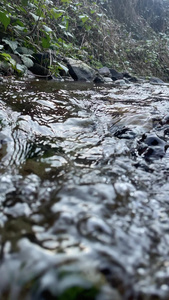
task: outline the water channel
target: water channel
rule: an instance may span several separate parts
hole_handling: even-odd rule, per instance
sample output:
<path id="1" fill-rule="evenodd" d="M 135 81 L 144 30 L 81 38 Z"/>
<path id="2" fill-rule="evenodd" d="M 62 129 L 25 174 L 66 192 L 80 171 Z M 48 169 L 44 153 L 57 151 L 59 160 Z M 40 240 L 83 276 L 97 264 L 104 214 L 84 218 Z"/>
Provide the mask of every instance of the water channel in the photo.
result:
<path id="1" fill-rule="evenodd" d="M 29 79 L 25 81 L 8 78 L 0 86 L 0 249 L 0 300 L 7 300 L 130 300 L 146 300 L 169 299 L 169 129 L 169 86 L 152 84 L 146 82 L 127 84 L 123 86 L 112 85 L 95 85 L 88 83 L 47 81 Z"/>

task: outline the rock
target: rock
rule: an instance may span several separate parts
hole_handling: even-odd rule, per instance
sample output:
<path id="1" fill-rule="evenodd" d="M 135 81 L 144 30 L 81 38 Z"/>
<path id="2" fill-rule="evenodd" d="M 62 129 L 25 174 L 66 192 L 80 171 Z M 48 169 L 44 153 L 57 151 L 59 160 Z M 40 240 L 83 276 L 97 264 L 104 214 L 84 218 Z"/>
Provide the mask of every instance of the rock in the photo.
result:
<path id="1" fill-rule="evenodd" d="M 110 78 L 111 77 L 111 73 L 108 67 L 103 67 L 98 70 L 100 75 L 102 75 L 104 77 L 109 77 Z"/>
<path id="2" fill-rule="evenodd" d="M 123 74 L 118 72 L 117 71 L 113 69 L 109 69 L 111 74 L 111 78 L 115 81 L 116 80 L 123 79 Z"/>
<path id="3" fill-rule="evenodd" d="M 138 79 L 136 77 L 132 76 L 128 73 L 126 72 L 124 72 L 122 73 L 124 78 L 125 78 L 131 82 L 135 82 L 133 83 L 138 82 Z"/>
<path id="4" fill-rule="evenodd" d="M 151 83 L 163 84 L 165 82 L 160 79 L 155 77 L 151 77 L 153 78 L 150 78 L 149 82 L 150 80 L 150 84 Z"/>
<path id="5" fill-rule="evenodd" d="M 1 149 L 1 145 L 6 144 L 9 142 L 11 142 L 11 138 L 10 138 L 2 133 L 0 131 L 0 147 Z"/>
<path id="6" fill-rule="evenodd" d="M 76 81 L 86 81 L 93 82 L 95 79 L 97 74 L 95 73 L 97 72 L 85 63 L 80 60 L 76 60 L 71 58 L 67 58 L 64 60 L 67 64 L 67 68 L 68 66 L 70 76 Z"/>
<path id="7" fill-rule="evenodd" d="M 114 133 L 114 136 L 119 138 L 120 139 L 133 139 L 137 136 L 136 135 L 130 128 L 124 127 L 119 129 Z"/>
<path id="8" fill-rule="evenodd" d="M 50 77 L 51 75 L 49 70 L 43 66 L 39 64 L 35 63 L 34 64 L 34 65 L 28 69 L 33 73 L 33 74 L 44 77 Z"/>
<path id="9" fill-rule="evenodd" d="M 35 64 L 38 64 L 44 67 L 44 68 L 48 68 L 52 63 L 52 56 L 49 52 L 45 52 L 43 53 L 35 53 L 31 56 L 33 56 L 33 60 Z"/>
<path id="10" fill-rule="evenodd" d="M 94 83 L 104 83 L 105 82 L 103 77 L 99 74 L 96 74 L 93 80 Z"/>
<path id="11" fill-rule="evenodd" d="M 162 122 L 161 120 L 162 125 L 169 125 L 169 115 L 166 115 L 162 120 Z"/>
<path id="12" fill-rule="evenodd" d="M 36 78 L 35 74 L 34 74 L 29 70 L 27 70 L 26 76 L 29 78 Z"/>
<path id="13" fill-rule="evenodd" d="M 127 82 L 123 79 L 118 79 L 120 80 L 116 80 L 115 83 L 117 85 L 125 85 L 126 83 Z"/>
<path id="14" fill-rule="evenodd" d="M 165 156 L 166 151 L 168 147 L 168 145 L 165 141 L 154 134 L 148 134 L 150 135 L 145 134 L 144 133 L 142 137 L 138 142 L 138 154 L 142 156 L 148 161 L 154 160 L 155 159 L 159 159 Z"/>
<path id="15" fill-rule="evenodd" d="M 107 83 L 112 83 L 114 81 L 109 77 L 104 77 L 104 82 Z"/>
<path id="16" fill-rule="evenodd" d="M 0 76 L 0 82 L 3 82 L 3 77 Z"/>

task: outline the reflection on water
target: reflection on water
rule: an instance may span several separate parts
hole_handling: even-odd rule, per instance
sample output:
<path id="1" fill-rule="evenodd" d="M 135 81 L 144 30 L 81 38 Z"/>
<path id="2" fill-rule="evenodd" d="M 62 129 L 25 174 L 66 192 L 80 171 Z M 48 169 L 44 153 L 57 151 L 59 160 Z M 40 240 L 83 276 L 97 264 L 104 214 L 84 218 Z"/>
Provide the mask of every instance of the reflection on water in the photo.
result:
<path id="1" fill-rule="evenodd" d="M 169 209 L 169 184 L 168 180 L 169 170 L 169 87 L 164 85 L 151 85 L 147 83 L 127 85 L 123 87 L 111 86 L 94 86 L 90 84 L 66 83 L 39 81 L 7 81 L 0 85 L 0 175 L 0 237 L 1 241 L 0 290 L 1 299 L 18 300 L 89 299 L 94 300 L 169 299 L 169 223 L 168 219 Z"/>

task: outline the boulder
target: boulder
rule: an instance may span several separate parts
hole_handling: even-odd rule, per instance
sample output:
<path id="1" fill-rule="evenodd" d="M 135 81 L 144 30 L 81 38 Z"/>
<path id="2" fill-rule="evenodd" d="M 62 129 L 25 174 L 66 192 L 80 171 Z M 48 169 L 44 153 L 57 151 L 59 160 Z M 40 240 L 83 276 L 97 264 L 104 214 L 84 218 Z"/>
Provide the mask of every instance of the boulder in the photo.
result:
<path id="1" fill-rule="evenodd" d="M 37 63 L 33 63 L 35 64 L 31 67 L 29 69 L 33 74 L 44 77 L 50 77 L 51 75 L 49 69 L 48 69 L 41 65 Z"/>
<path id="2" fill-rule="evenodd" d="M 158 78 L 154 77 L 152 77 L 151 79 L 150 77 L 150 81 L 149 79 L 150 83 L 152 83 L 163 84 L 164 82 L 164 81 Z"/>
<path id="3" fill-rule="evenodd" d="M 116 80 L 123 79 L 123 73 L 120 73 L 118 72 L 114 69 L 109 69 L 111 74 L 111 78 L 115 81 Z"/>
<path id="4" fill-rule="evenodd" d="M 94 83 L 104 83 L 105 82 L 104 77 L 103 77 L 99 74 L 96 73 L 96 74 L 93 80 Z"/>
<path id="5" fill-rule="evenodd" d="M 111 77 L 111 73 L 108 67 L 103 67 L 98 70 L 100 75 L 102 75 L 104 77 Z"/>
<path id="6" fill-rule="evenodd" d="M 46 68 L 48 68 L 52 63 L 52 57 L 50 53 L 49 52 L 45 52 L 43 53 L 36 53 L 32 54 L 34 63 L 38 64 Z"/>
<path id="7" fill-rule="evenodd" d="M 96 79 L 97 75 L 96 71 L 85 63 L 80 60 L 76 60 L 71 58 L 65 58 L 64 60 L 67 64 L 67 68 L 68 66 L 70 76 L 76 81 L 87 81 L 92 82 Z"/>
<path id="8" fill-rule="evenodd" d="M 139 81 L 138 80 L 136 77 L 132 76 L 127 72 L 123 72 L 122 75 L 123 73 L 123 78 L 124 78 L 130 81 L 131 82 L 135 83 Z"/>
<path id="9" fill-rule="evenodd" d="M 52 58 L 49 52 L 45 52 L 43 53 L 33 53 L 32 56 L 34 58 L 30 58 L 33 60 L 34 64 L 33 66 L 29 67 L 29 70 L 34 74 L 40 77 L 44 77 L 52 80 L 50 70 L 48 68 L 51 64 L 52 63 L 51 60 Z"/>

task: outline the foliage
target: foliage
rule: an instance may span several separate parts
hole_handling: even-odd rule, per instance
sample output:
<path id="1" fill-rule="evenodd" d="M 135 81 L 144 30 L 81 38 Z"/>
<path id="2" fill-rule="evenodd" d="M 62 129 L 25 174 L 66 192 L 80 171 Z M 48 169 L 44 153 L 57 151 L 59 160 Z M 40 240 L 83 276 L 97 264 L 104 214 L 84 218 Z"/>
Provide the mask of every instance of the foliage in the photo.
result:
<path id="1" fill-rule="evenodd" d="M 140 70 L 140 66 L 146 66 L 146 70 L 150 73 L 163 74 L 163 63 L 169 63 L 167 28 L 165 25 L 169 14 L 167 6 L 165 12 L 165 21 L 161 27 L 164 30 L 161 35 L 155 32 L 151 26 L 157 14 L 156 4 L 150 18 L 143 9 L 145 6 L 148 11 L 148 0 L 144 0 L 144 7 L 140 0 L 133 1 L 129 0 L 127 6 L 125 1 L 121 0 L 99 0 L 95 1 L 83 0 L 39 0 L 18 0 L 10 1 L 2 0 L 0 6 L 0 59 L 7 61 L 15 71 L 22 72 L 33 64 L 32 57 L 32 52 L 39 52 L 52 51 L 61 58 L 67 56 L 80 59 L 96 67 L 100 67 L 105 65 L 119 69 L 134 71 Z M 57 61 L 55 65 L 51 67 L 53 72 L 57 73 L 60 68 L 67 72 L 64 65 Z M 11 53 L 19 56 L 24 66 L 19 65 L 12 60 Z M 17 49 L 27 49 L 24 53 Z M 146 19 L 138 14 L 144 14 Z"/>

